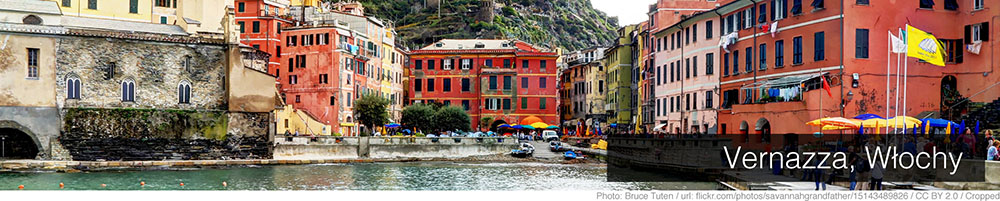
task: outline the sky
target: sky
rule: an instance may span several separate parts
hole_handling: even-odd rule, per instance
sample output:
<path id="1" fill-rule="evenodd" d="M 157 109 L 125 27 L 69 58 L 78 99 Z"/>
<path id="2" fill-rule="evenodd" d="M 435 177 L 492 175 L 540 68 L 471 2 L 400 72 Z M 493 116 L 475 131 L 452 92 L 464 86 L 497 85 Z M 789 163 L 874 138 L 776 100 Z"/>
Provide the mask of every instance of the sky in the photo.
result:
<path id="1" fill-rule="evenodd" d="M 593 7 L 604 12 L 610 16 L 617 16 L 619 20 L 619 26 L 621 26 L 638 23 L 648 19 L 647 13 L 649 5 L 656 3 L 656 0 L 591 0 Z"/>

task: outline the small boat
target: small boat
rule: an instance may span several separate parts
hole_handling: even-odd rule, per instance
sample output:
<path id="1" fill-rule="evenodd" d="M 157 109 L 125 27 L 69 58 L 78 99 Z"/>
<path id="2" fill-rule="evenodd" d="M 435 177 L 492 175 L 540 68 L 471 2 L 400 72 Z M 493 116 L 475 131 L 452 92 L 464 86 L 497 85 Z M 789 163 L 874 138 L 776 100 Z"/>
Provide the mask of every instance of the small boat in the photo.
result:
<path id="1" fill-rule="evenodd" d="M 534 149 L 534 147 L 529 143 L 521 143 L 519 148 L 518 149 L 514 149 L 511 151 L 511 155 L 515 157 L 527 157 L 533 155 Z"/>
<path id="2" fill-rule="evenodd" d="M 562 151 L 560 150 L 564 149 L 563 145 L 560 142 L 556 141 L 552 141 L 551 143 L 550 141 L 550 151 L 555 152 Z"/>
<path id="3" fill-rule="evenodd" d="M 567 151 L 562 155 L 564 155 L 564 159 L 569 160 L 577 159 L 578 158 L 576 153 L 573 151 Z"/>

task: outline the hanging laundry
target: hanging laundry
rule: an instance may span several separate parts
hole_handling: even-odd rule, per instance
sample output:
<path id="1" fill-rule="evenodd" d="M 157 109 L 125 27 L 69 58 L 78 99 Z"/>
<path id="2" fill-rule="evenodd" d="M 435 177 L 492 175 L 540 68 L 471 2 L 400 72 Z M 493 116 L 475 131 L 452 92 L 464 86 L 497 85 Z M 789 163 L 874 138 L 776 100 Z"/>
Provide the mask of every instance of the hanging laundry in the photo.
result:
<path id="1" fill-rule="evenodd" d="M 974 42 L 971 44 L 966 45 L 966 50 L 971 53 L 978 55 L 982 46 L 982 42 L 980 41 L 976 41 L 978 42 Z"/>
<path id="2" fill-rule="evenodd" d="M 777 33 L 778 29 L 777 30 L 778 25 L 778 21 L 774 21 L 770 26 L 769 32 L 770 31 L 772 37 L 775 37 Z"/>

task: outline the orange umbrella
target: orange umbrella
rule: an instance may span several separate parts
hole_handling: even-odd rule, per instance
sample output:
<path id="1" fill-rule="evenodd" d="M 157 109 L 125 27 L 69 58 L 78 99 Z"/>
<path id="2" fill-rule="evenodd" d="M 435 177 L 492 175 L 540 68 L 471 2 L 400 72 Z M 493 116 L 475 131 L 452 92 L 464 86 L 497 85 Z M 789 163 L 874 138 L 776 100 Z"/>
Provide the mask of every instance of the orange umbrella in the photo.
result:
<path id="1" fill-rule="evenodd" d="M 533 116 L 529 116 L 521 120 L 519 124 L 524 125 L 530 125 L 537 122 L 542 122 L 542 118 L 541 120 L 539 117 L 532 115 Z"/>

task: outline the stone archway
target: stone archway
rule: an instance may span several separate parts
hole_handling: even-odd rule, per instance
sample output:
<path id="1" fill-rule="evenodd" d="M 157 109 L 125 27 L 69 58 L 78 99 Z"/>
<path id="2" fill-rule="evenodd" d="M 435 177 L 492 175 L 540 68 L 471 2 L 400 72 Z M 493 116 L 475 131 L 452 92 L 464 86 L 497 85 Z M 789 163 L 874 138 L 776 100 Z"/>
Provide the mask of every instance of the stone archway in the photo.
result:
<path id="1" fill-rule="evenodd" d="M 0 159 L 35 159 L 39 157 L 44 150 L 35 134 L 25 127 L 15 122 L 7 120 L 0 120 L 0 150 Z"/>

